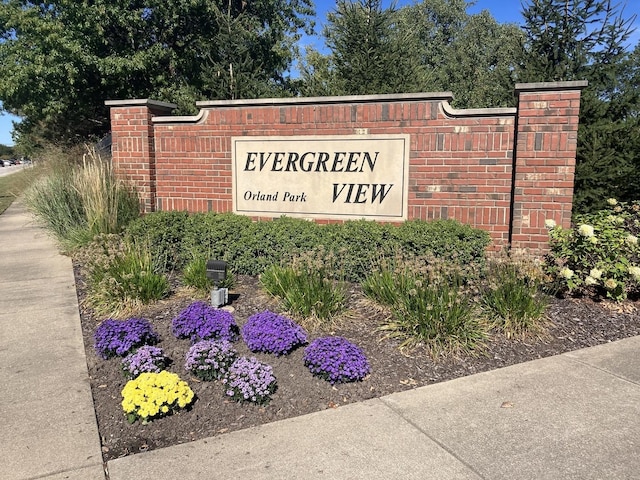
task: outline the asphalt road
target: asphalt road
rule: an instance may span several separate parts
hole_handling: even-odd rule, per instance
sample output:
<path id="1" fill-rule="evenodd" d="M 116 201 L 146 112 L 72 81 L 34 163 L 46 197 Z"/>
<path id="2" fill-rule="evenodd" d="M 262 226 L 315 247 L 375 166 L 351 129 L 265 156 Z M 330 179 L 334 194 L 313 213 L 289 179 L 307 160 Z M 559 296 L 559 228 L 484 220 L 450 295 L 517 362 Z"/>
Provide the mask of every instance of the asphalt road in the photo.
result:
<path id="1" fill-rule="evenodd" d="M 14 165 L 7 167 L 0 167 L 0 177 L 14 173 L 19 171 L 25 168 L 30 165 L 22 164 L 18 164 L 20 165 Z"/>

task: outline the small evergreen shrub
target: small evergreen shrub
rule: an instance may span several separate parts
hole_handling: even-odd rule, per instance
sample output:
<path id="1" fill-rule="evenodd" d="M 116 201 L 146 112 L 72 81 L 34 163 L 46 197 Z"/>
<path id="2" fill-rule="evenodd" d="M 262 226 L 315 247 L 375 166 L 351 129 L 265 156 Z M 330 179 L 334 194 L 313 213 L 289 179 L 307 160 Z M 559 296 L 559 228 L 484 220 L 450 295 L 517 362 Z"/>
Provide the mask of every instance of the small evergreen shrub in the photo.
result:
<path id="1" fill-rule="evenodd" d="M 202 301 L 196 301 L 179 313 L 172 321 L 172 333 L 178 338 L 185 338 L 189 339 L 194 343 L 200 340 L 208 340 L 215 339 L 226 340 L 232 342 L 237 340 L 239 330 L 231 312 L 215 308 Z"/>
<path id="2" fill-rule="evenodd" d="M 253 352 L 261 352 L 274 354 L 277 356 L 282 355 L 286 355 L 299 346 L 306 343 L 307 339 L 306 333 L 302 327 L 289 318 L 279 315 L 269 311 L 265 311 L 251 315 L 242 329 L 242 336 L 249 349 Z"/>
<path id="3" fill-rule="evenodd" d="M 215 258 L 226 261 L 238 275 L 258 275 L 271 265 L 281 265 L 309 252 L 329 252 L 334 258 L 335 271 L 340 273 L 342 279 L 354 282 L 363 280 L 372 268 L 376 268 L 381 259 L 403 250 L 409 257 L 436 256 L 463 264 L 471 264 L 482 260 L 489 238 L 487 233 L 451 220 L 428 222 L 413 220 L 397 226 L 362 220 L 346 222 L 342 224 L 319 225 L 305 220 L 283 217 L 268 221 L 254 222 L 248 217 L 231 213 L 197 213 L 189 215 L 185 212 L 156 212 L 147 215 L 130 224 L 127 230 L 129 237 L 147 240 L 157 270 L 182 270 L 191 260 Z"/>
<path id="4" fill-rule="evenodd" d="M 394 237 L 399 243 L 399 251 L 408 259 L 425 257 L 436 258 L 449 264 L 465 267 L 465 276 L 470 277 L 484 265 L 486 249 L 491 241 L 488 232 L 461 223 L 454 220 L 438 220 L 432 221 L 410 220 L 402 224 L 392 231 Z"/>
<path id="5" fill-rule="evenodd" d="M 130 239 L 142 240 L 147 244 L 153 259 L 154 267 L 159 271 L 167 271 L 179 270 L 185 265 L 186 259 L 183 244 L 187 223 L 190 217 L 188 213 L 183 211 L 159 211 L 150 213 L 130 223 L 126 230 L 126 234 Z"/>
<path id="6" fill-rule="evenodd" d="M 249 217 L 226 212 L 224 213 L 209 212 L 205 213 L 195 213 L 190 215 L 185 223 L 184 237 L 182 243 L 185 255 L 189 258 L 214 258 L 224 260 L 229 262 L 237 256 L 236 249 L 236 244 L 241 242 L 244 238 L 248 236 L 253 227 L 254 223 Z"/>
<path id="7" fill-rule="evenodd" d="M 100 324 L 94 333 L 95 347 L 97 353 L 101 358 L 106 359 L 116 356 L 125 356 L 135 349 L 144 345 L 157 343 L 158 337 L 149 321 L 142 318 L 131 318 L 126 320 L 107 319 Z"/>
<path id="8" fill-rule="evenodd" d="M 305 364 L 313 374 L 333 384 L 350 382 L 362 380 L 370 371 L 370 366 L 366 357 L 361 349 L 343 337 L 323 337 L 313 340 L 310 345 L 305 348 L 303 359 Z"/>
<path id="9" fill-rule="evenodd" d="M 324 230 L 326 248 L 332 252 L 335 258 L 335 269 L 341 272 L 345 280 L 352 282 L 358 282 L 364 279 L 370 270 L 377 265 L 380 259 L 391 255 L 397 250 L 397 243 L 391 232 L 398 227 L 372 221 L 362 220 L 344 222 L 344 224 L 334 224 L 326 226 Z"/>
<path id="10" fill-rule="evenodd" d="M 236 359 L 237 352 L 231 343 L 225 340 L 202 340 L 191 346 L 186 356 L 185 369 L 200 379 L 205 381 L 209 381 L 222 378 Z"/>

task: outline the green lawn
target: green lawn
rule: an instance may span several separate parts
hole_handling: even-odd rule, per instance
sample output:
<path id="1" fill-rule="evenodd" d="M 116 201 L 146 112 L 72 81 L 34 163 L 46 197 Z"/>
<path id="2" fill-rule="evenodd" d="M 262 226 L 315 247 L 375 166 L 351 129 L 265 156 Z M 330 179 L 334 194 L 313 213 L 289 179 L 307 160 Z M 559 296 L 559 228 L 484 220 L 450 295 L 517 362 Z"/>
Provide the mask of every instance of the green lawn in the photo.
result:
<path id="1" fill-rule="evenodd" d="M 0 214 L 2 214 L 11 204 L 37 177 L 41 169 L 36 167 L 25 167 L 25 168 L 15 173 L 14 173 L 0 177 Z"/>

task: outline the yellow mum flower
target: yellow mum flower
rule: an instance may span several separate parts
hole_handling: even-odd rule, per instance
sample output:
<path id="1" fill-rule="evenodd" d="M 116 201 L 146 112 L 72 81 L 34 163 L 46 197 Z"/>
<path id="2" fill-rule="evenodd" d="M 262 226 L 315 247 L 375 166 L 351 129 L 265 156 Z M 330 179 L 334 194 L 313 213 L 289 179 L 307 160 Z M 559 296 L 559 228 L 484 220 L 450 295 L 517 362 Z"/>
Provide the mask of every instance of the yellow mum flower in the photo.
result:
<path id="1" fill-rule="evenodd" d="M 122 391 L 123 400 L 122 406 L 125 413 L 132 414 L 144 421 L 151 419 L 156 416 L 169 413 L 176 403 L 181 407 L 187 406 L 193 399 L 194 395 L 187 383 L 181 380 L 177 374 L 164 371 L 158 373 L 146 372 L 126 384 Z"/>

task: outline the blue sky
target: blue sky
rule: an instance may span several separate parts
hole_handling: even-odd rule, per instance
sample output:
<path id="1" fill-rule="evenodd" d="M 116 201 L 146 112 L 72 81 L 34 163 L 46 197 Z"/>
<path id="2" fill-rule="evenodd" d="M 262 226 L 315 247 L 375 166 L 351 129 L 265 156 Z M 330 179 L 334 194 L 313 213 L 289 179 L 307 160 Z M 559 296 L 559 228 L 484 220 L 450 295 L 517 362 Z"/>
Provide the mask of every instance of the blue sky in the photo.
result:
<path id="1" fill-rule="evenodd" d="M 489 10 L 495 19 L 500 22 L 506 22 L 521 23 L 521 4 L 520 0 L 477 0 L 474 6 L 468 9 L 468 13 L 477 13 L 485 9 Z M 635 23 L 637 29 L 630 42 L 631 45 L 636 45 L 640 39 L 640 2 L 637 0 L 626 0 L 627 5 L 624 11 L 627 18 L 636 13 L 637 17 Z M 11 137 L 12 123 L 17 118 L 7 114 L 0 115 L 0 144 L 12 145 L 13 141 Z M 332 0 L 315 0 L 317 15 L 317 23 L 321 24 L 327 12 L 334 8 L 335 2 Z M 414 3 L 414 0 L 400 0 L 396 3 L 398 7 L 407 4 Z M 387 0 L 382 2 L 387 7 L 391 2 Z M 623 4 L 625 0 L 621 0 Z"/>

